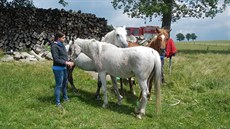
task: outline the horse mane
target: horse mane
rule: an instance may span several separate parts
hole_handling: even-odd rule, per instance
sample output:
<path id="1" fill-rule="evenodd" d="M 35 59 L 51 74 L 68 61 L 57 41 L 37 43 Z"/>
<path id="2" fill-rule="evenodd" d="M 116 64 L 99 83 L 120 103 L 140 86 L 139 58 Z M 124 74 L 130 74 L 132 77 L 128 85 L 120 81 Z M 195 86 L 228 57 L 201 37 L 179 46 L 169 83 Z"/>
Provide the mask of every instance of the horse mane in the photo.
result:
<path id="1" fill-rule="evenodd" d="M 111 30 L 113 31 L 108 32 L 104 37 L 103 36 L 101 41 L 103 42 L 106 41 L 111 40 L 110 43 L 116 42 L 115 41 L 115 37 L 113 36 L 115 32 L 115 30 Z M 114 37 L 112 39 L 109 37 Z M 110 39 L 109 40 L 109 38 L 110 38 Z"/>
<path id="2" fill-rule="evenodd" d="M 135 42 L 130 42 L 129 40 L 128 44 L 128 48 L 129 47 L 141 46 L 141 45 Z"/>

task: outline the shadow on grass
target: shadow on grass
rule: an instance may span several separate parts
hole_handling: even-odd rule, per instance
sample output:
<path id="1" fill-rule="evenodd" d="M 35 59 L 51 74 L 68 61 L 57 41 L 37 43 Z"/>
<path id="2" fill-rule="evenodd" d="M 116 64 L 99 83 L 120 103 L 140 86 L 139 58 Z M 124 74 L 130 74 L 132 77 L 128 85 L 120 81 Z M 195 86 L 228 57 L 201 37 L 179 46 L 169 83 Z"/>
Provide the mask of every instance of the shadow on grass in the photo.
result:
<path id="1" fill-rule="evenodd" d="M 54 100 L 55 100 L 54 96 L 42 96 L 38 98 L 39 101 L 43 103 L 46 103 L 55 104 Z"/>
<path id="2" fill-rule="evenodd" d="M 116 101 L 112 102 L 109 95 L 106 96 L 108 97 L 108 107 L 105 109 L 109 110 L 123 114 L 131 115 L 133 116 L 134 109 L 136 106 L 137 99 L 138 97 L 129 92 L 131 91 L 124 90 L 125 96 L 123 96 L 122 104 L 120 105 L 117 104 L 117 96 L 114 100 Z M 71 88 L 68 88 L 68 95 L 70 99 L 71 100 L 75 98 L 77 98 L 82 102 L 90 106 L 92 106 L 96 108 L 102 108 L 103 102 L 103 96 L 101 93 L 101 100 L 96 100 L 95 96 L 95 92 L 90 92 L 86 90 L 78 89 L 79 91 L 78 93 L 74 93 Z M 54 103 L 55 98 L 54 95 L 48 96 L 50 95 L 43 95 L 36 99 L 42 103 L 44 103 L 48 105 L 51 104 L 51 105 L 55 105 L 55 101 Z M 107 95 L 109 93 L 108 92 L 114 92 L 109 94 L 115 94 L 114 91 L 110 88 L 108 86 L 107 91 Z M 60 101 L 63 102 L 63 100 Z M 113 95 L 115 96 L 117 95 Z"/>
<path id="3" fill-rule="evenodd" d="M 95 93 L 89 92 L 84 90 L 80 90 L 79 88 L 79 91 L 80 95 L 76 95 L 71 93 L 69 96 L 71 97 L 69 98 L 76 97 L 81 101 L 88 105 L 93 106 L 97 108 L 102 108 L 103 102 L 103 100 L 104 99 L 100 100 L 96 100 L 95 95 Z M 131 106 L 125 104 L 124 100 L 122 100 L 122 104 L 120 105 L 117 104 L 117 102 L 111 102 L 109 98 L 109 95 L 108 98 L 108 105 L 107 109 L 109 110 L 123 114 L 132 115 L 134 111 L 134 106 Z M 131 99 L 132 99 L 132 105 L 136 105 L 135 104 L 136 101 L 134 97 L 132 98 L 129 96 L 127 100 L 130 102 L 131 102 Z M 117 100 L 118 99 L 114 100 L 117 101 Z M 109 90 L 108 92 L 110 92 Z M 124 97 L 123 99 L 125 99 Z M 103 98 L 103 95 L 102 97 Z"/>
<path id="4" fill-rule="evenodd" d="M 230 54 L 230 50 L 178 50 L 178 53 L 193 54 L 204 54 L 208 53 L 219 54 Z"/>

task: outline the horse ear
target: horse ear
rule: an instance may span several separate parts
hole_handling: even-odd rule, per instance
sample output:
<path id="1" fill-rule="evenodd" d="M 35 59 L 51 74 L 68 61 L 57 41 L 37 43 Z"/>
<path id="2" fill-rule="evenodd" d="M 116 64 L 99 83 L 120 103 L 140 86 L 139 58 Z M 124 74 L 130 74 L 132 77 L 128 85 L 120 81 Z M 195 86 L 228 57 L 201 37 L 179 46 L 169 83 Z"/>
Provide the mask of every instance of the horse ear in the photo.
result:
<path id="1" fill-rule="evenodd" d="M 116 27 L 112 26 L 114 31 L 115 29 L 116 31 Z"/>
<path id="2" fill-rule="evenodd" d="M 169 33 L 170 33 L 172 29 L 168 27 L 167 28 L 166 26 L 162 28 L 167 31 Z"/>
<path id="3" fill-rule="evenodd" d="M 170 33 L 172 29 L 168 29 L 168 31 L 167 29 L 168 33 Z"/>
<path id="4" fill-rule="evenodd" d="M 160 33 L 160 28 L 156 28 L 156 32 L 159 33 Z"/>

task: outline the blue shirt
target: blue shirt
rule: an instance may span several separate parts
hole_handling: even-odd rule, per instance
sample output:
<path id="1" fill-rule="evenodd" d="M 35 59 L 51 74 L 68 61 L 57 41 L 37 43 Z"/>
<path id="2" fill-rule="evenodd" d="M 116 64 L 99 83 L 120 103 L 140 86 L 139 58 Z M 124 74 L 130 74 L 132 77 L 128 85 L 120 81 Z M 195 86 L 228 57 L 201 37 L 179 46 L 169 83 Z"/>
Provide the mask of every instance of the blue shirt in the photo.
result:
<path id="1" fill-rule="evenodd" d="M 66 69 L 66 67 L 60 66 L 53 66 L 53 68 L 52 66 L 53 70 L 62 70 Z"/>
<path id="2" fill-rule="evenodd" d="M 51 51 L 53 59 L 53 70 L 62 70 L 66 69 L 66 65 L 65 62 L 68 61 L 68 58 L 66 49 L 64 45 L 59 40 L 58 42 L 52 43 L 51 46 Z"/>

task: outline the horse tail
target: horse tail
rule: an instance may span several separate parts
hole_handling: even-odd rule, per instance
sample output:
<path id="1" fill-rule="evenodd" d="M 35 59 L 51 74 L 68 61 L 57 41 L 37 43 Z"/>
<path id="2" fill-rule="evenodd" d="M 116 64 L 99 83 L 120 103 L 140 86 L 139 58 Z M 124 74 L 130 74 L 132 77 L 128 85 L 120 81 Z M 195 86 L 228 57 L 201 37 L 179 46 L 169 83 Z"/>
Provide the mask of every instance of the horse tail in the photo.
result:
<path id="1" fill-rule="evenodd" d="M 154 56 L 154 67 L 152 71 L 148 80 L 149 81 L 151 82 L 148 82 L 149 86 L 148 84 L 149 87 L 150 83 L 152 83 L 152 81 L 149 80 L 154 80 L 154 87 L 156 99 L 156 113 L 158 114 L 160 110 L 161 102 L 161 89 L 160 91 L 161 85 L 161 62 L 160 57 L 157 51 L 153 50 L 152 52 Z"/>

